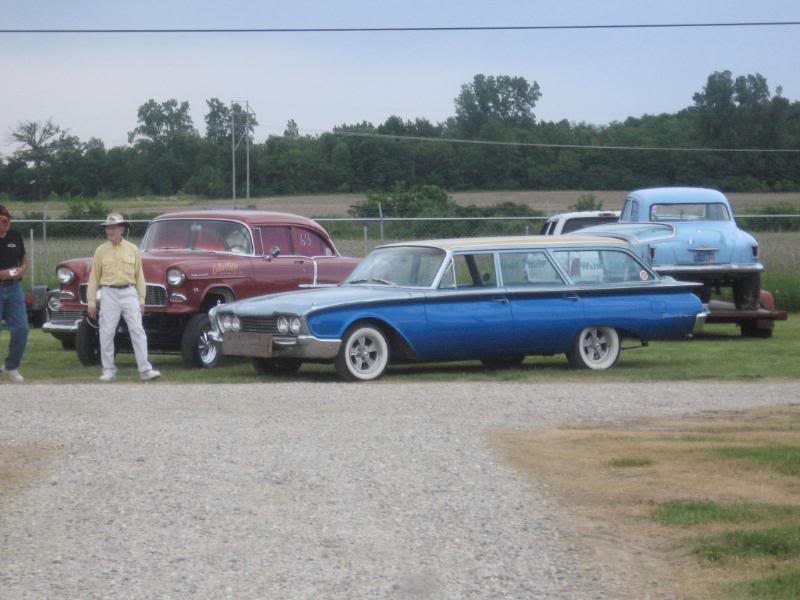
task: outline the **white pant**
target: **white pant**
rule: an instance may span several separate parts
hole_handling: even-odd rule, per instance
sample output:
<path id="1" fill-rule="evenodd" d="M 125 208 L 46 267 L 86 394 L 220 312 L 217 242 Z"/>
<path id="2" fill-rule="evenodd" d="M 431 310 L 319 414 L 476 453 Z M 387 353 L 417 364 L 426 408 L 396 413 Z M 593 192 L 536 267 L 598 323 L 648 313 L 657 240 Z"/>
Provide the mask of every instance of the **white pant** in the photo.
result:
<path id="1" fill-rule="evenodd" d="M 153 368 L 148 361 L 147 339 L 142 324 L 142 320 L 137 289 L 132 286 L 120 289 L 104 286 L 101 295 L 101 305 L 99 313 L 99 331 L 101 358 L 104 373 L 114 374 L 116 370 L 114 359 L 114 339 L 117 327 L 121 316 L 125 319 L 136 359 L 139 372 L 143 373 Z"/>

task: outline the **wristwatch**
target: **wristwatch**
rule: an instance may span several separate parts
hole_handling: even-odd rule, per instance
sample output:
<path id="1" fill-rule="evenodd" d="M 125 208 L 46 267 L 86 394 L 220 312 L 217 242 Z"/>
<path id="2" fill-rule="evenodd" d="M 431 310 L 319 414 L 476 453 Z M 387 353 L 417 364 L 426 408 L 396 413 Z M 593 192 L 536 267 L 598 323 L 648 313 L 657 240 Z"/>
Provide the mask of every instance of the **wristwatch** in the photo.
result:
<path id="1" fill-rule="evenodd" d="M 8 275 L 11 277 L 16 277 L 18 273 L 18 269 L 17 268 L 13 268 L 8 271 Z"/>

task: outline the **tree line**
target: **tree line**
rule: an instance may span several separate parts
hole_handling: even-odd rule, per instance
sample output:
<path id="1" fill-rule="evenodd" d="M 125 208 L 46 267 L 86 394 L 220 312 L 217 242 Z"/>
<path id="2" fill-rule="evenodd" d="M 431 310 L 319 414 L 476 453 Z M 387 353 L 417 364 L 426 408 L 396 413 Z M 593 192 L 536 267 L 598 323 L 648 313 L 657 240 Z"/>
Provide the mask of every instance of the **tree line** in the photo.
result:
<path id="1" fill-rule="evenodd" d="M 688 152 L 677 150 L 611 150 L 523 145 L 598 146 L 631 148 L 800 149 L 800 102 L 786 100 L 779 86 L 773 95 L 765 78 L 759 74 L 734 77 L 729 70 L 711 73 L 702 89 L 693 95 L 692 104 L 678 112 L 635 117 L 601 126 L 584 123 L 537 121 L 534 109 L 543 92 L 538 84 L 522 77 L 477 75 L 455 96 L 453 116 L 437 124 L 423 118 L 408 121 L 393 115 L 377 126 L 367 122 L 344 124 L 321 136 L 300 136 L 297 124 L 290 119 L 283 134 L 250 144 L 251 195 L 380 191 L 435 185 L 448 190 L 512 189 L 625 189 L 661 185 L 703 185 L 730 191 L 791 191 L 800 189 L 800 155 L 795 153 Z M 200 135 L 191 120 L 189 102 L 149 100 L 138 108 L 136 126 L 128 134 L 129 145 L 106 148 L 100 139 L 81 140 L 51 121 L 23 121 L 11 134 L 18 148 L 11 156 L 0 158 L 0 195 L 20 200 L 40 199 L 52 194 L 83 197 L 191 194 L 212 197 L 231 196 L 231 137 L 252 136 L 258 122 L 237 103 L 229 107 L 214 97 L 206 102 L 205 135 Z M 245 156 L 240 145 L 236 168 L 240 191 L 244 186 Z M 451 140 L 502 142 L 491 145 L 455 142 Z"/>

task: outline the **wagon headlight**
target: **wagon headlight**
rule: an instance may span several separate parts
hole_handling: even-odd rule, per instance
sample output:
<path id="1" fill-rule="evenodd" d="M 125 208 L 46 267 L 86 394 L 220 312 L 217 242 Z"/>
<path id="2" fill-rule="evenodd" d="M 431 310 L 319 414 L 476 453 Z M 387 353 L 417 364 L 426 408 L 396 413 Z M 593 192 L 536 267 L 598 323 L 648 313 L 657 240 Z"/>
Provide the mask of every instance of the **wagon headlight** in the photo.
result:
<path id="1" fill-rule="evenodd" d="M 234 316 L 231 319 L 230 324 L 230 328 L 232 332 L 237 332 L 241 331 L 241 322 L 239 318 L 240 317 Z"/>
<path id="2" fill-rule="evenodd" d="M 186 277 L 184 273 L 179 269 L 174 267 L 167 270 L 166 277 L 167 281 L 171 286 L 175 287 L 179 287 L 184 282 Z"/>
<path id="3" fill-rule="evenodd" d="M 230 314 L 226 314 L 221 317 L 220 322 L 220 326 L 223 331 L 230 331 L 232 327 L 232 317 Z"/>
<path id="4" fill-rule="evenodd" d="M 73 270 L 68 267 L 59 266 L 56 271 L 57 280 L 63 285 L 69 284 L 75 278 L 75 274 Z"/>
<path id="5" fill-rule="evenodd" d="M 277 329 L 279 333 L 284 335 L 289 333 L 290 327 L 289 319 L 283 316 L 282 316 L 277 319 Z"/>
<path id="6" fill-rule="evenodd" d="M 290 321 L 289 326 L 290 324 L 290 329 L 293 334 L 298 334 L 301 328 L 301 323 L 299 318 L 295 317 L 293 317 Z"/>

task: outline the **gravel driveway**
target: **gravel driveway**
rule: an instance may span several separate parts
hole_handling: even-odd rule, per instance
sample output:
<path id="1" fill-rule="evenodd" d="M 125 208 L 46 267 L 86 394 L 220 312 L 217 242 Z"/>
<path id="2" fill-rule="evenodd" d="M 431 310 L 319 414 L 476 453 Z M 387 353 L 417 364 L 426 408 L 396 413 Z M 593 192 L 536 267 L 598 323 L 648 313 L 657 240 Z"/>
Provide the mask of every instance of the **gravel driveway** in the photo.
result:
<path id="1" fill-rule="evenodd" d="M 0 386 L 0 446 L 8 452 L 42 450 L 26 481 L 5 486 L 0 499 L 0 595 L 4 598 L 186 598 L 608 598 L 624 595 L 618 575 L 595 568 L 542 486 L 533 485 L 501 462 L 485 442 L 489 428 L 539 428 L 555 424 L 783 404 L 800 401 L 799 383 L 515 384 L 325 384 L 283 383 L 206 386 L 154 384 Z M 619 565 L 628 572 L 636 565 Z"/>

